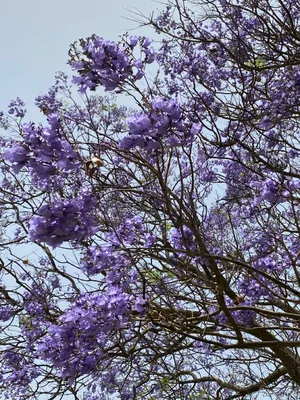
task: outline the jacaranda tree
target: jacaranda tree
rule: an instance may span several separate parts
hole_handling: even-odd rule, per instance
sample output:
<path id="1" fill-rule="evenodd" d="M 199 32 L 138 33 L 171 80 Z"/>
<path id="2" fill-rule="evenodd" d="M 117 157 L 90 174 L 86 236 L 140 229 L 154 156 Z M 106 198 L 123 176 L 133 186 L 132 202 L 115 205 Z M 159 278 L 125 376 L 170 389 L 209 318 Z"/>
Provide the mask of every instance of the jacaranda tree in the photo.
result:
<path id="1" fill-rule="evenodd" d="M 95 35 L 74 43 L 70 48 L 69 61 L 75 75 L 70 81 L 63 72 L 56 75 L 55 85 L 44 95 L 35 99 L 44 123 L 30 122 L 25 115 L 25 106 L 20 98 L 11 102 L 7 113 L 1 113 L 1 219 L 2 227 L 0 307 L 1 331 L 1 399 L 158 399 L 182 400 L 219 399 L 300 399 L 300 393 L 300 237 L 300 6 L 297 0 L 181 0 L 173 0 L 162 12 L 140 21 L 152 27 L 159 43 L 144 37 L 125 35 L 116 43 Z M 100 97 L 101 86 L 109 95 Z"/>

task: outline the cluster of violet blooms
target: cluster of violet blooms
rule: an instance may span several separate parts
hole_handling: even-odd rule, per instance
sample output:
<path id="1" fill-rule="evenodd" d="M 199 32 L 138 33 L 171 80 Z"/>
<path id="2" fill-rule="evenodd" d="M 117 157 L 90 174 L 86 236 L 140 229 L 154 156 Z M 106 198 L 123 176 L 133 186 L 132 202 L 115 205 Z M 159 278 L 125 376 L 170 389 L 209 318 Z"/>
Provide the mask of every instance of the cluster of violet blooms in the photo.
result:
<path id="1" fill-rule="evenodd" d="M 121 148 L 130 149 L 137 147 L 143 148 L 150 154 L 165 147 L 168 148 L 176 147 L 187 144 L 193 140 L 196 134 L 200 132 L 200 126 L 196 124 L 189 125 L 186 121 L 182 112 L 180 105 L 176 99 L 170 99 L 156 98 L 151 101 L 151 113 L 138 114 L 134 115 L 128 119 L 128 125 L 129 135 L 123 138 L 120 144 Z"/>
<path id="2" fill-rule="evenodd" d="M 37 341 L 36 354 L 43 359 L 51 362 L 51 365 L 61 370 L 61 377 L 72 378 L 78 374 L 86 374 L 95 370 L 105 356 L 105 352 L 110 346 L 112 342 L 110 338 L 117 331 L 121 331 L 130 326 L 130 318 L 131 304 L 133 300 L 130 295 L 125 293 L 119 287 L 110 287 L 106 294 L 97 293 L 89 294 L 82 294 L 69 309 L 67 309 L 61 317 L 59 317 L 57 323 L 46 326 L 47 334 Z"/>
<path id="3" fill-rule="evenodd" d="M 95 216 L 97 205 L 97 199 L 87 190 L 82 190 L 76 199 L 64 200 L 65 201 L 58 200 L 54 201 L 50 204 L 43 205 L 39 210 L 38 215 L 31 217 L 28 235 L 29 239 L 35 242 L 46 243 L 53 247 L 56 247 L 67 241 L 75 242 L 79 242 L 87 237 L 91 236 L 99 230 Z"/>
<path id="4" fill-rule="evenodd" d="M 93 36 L 81 44 L 82 51 L 86 58 L 85 60 L 73 61 L 71 63 L 72 68 L 80 75 L 73 77 L 73 82 L 80 87 L 80 92 L 86 92 L 87 89 L 94 90 L 97 86 L 101 85 L 108 91 L 112 91 L 125 82 L 129 78 L 133 78 L 137 80 L 141 79 L 144 75 L 145 64 L 151 64 L 155 59 L 155 54 L 154 50 L 151 46 L 152 41 L 148 38 L 143 38 L 135 36 L 131 36 L 128 43 L 131 50 L 140 43 L 142 58 L 137 59 L 133 57 L 133 53 L 126 53 L 124 47 L 112 41 L 108 41 L 99 36 Z"/>
<path id="5" fill-rule="evenodd" d="M 79 168 L 78 154 L 60 133 L 60 118 L 56 113 L 48 115 L 48 127 L 38 127 L 31 123 L 22 123 L 22 129 L 23 137 L 22 141 L 13 142 L 11 147 L 4 153 L 4 158 L 12 164 L 13 169 L 17 174 L 24 166 L 28 169 L 33 183 L 37 186 L 45 189 L 56 185 L 71 172 Z M 59 180 L 57 176 L 60 176 Z"/>

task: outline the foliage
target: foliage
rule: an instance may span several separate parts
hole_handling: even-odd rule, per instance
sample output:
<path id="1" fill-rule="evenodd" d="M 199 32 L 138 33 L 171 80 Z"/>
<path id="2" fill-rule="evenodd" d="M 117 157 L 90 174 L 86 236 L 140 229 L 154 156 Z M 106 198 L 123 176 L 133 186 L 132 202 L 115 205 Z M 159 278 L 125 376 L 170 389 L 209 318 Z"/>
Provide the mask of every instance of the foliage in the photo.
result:
<path id="1" fill-rule="evenodd" d="M 95 35 L 71 45 L 69 62 L 75 73 L 71 84 L 64 73 L 57 73 L 55 83 L 45 95 L 37 97 L 36 104 L 45 116 L 46 123 L 25 122 L 25 105 L 20 98 L 11 102 L 7 114 L 2 113 L 0 210 L 2 225 L 0 308 L 1 332 L 1 390 L 4 397 L 14 399 L 57 399 L 71 397 L 75 399 L 245 399 L 298 399 L 300 382 L 299 333 L 300 264 L 299 215 L 300 188 L 299 159 L 300 66 L 299 44 L 300 7 L 295 0 L 258 1 L 254 0 L 172 1 L 160 14 L 142 20 L 163 38 L 157 45 L 148 38 L 124 35 L 118 44 Z M 125 95 L 131 97 L 135 105 L 132 109 L 121 105 Z M 112 94 L 103 96 L 95 93 L 100 86 Z"/>

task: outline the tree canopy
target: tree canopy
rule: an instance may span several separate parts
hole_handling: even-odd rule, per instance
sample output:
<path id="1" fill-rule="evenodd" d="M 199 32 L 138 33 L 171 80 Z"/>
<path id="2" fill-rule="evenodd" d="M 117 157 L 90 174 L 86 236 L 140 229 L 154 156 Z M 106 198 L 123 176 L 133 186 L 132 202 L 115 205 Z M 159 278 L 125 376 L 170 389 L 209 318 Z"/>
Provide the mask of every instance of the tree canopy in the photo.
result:
<path id="1" fill-rule="evenodd" d="M 22 98 L 11 101 L 7 113 L 1 112 L 1 179 L 0 200 L 1 230 L 0 321 L 0 391 L 3 398 L 11 399 L 160 400 L 299 399 L 300 393 L 300 305 L 300 171 L 299 115 L 300 110 L 300 6 L 296 0 L 171 0 L 162 11 L 145 18 L 137 16 L 160 40 L 126 34 L 117 43 L 94 35 L 71 44 L 68 61 L 74 72 L 72 79 L 62 72 L 55 74 L 55 83 L 46 94 L 35 98 L 44 122 L 30 122 Z M 122 105 L 130 98 L 131 107 Z"/>

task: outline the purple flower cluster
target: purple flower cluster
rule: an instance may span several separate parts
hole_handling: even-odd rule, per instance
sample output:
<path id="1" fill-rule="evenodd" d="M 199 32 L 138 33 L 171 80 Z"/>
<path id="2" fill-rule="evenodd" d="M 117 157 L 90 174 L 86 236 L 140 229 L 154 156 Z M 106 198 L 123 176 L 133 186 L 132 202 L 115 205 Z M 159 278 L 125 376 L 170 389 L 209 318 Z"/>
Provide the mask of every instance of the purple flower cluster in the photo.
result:
<path id="1" fill-rule="evenodd" d="M 184 226 L 183 225 L 182 229 L 173 228 L 171 232 L 170 242 L 171 242 L 175 249 L 182 250 L 190 249 L 194 249 L 196 248 L 196 244 L 194 236 L 192 232 L 188 227 Z"/>
<path id="2" fill-rule="evenodd" d="M 119 225 L 113 232 L 108 232 L 103 236 L 107 244 L 105 245 L 90 246 L 82 260 L 81 267 L 83 271 L 89 275 L 97 274 L 106 271 L 108 282 L 119 283 L 129 271 L 131 263 L 126 250 L 128 246 L 134 246 L 143 245 L 147 248 L 152 247 L 156 241 L 156 236 L 145 230 L 140 216 L 127 216 L 124 222 Z M 127 283 L 131 280 L 128 278 Z"/>
<path id="3" fill-rule="evenodd" d="M 64 92 L 68 87 L 68 77 L 65 73 L 61 72 L 57 72 L 55 75 L 55 84 L 49 89 L 47 94 L 37 96 L 35 100 L 35 104 L 39 107 L 40 111 L 46 115 L 53 114 L 57 114 L 63 105 L 63 101 L 58 98 L 60 91 Z"/>
<path id="4" fill-rule="evenodd" d="M 116 236 L 118 237 L 119 243 L 133 245 L 137 242 L 139 238 L 144 232 L 143 219 L 139 216 L 128 216 L 125 220 L 123 224 L 117 229 Z"/>
<path id="5" fill-rule="evenodd" d="M 73 82 L 79 86 L 81 92 L 85 92 L 88 88 L 92 90 L 96 88 L 99 85 L 104 86 L 105 90 L 111 91 L 124 82 L 129 77 L 132 72 L 132 66 L 128 57 L 120 46 L 114 42 L 105 40 L 102 37 L 94 36 L 86 41 L 83 48 L 83 52 L 87 59 L 88 60 L 76 61 L 72 61 L 71 67 L 80 74 L 73 78 Z"/>
<path id="6" fill-rule="evenodd" d="M 48 117 L 49 127 L 43 128 L 37 127 L 32 123 L 27 123 L 22 125 L 23 135 L 23 141 L 13 143 L 11 147 L 4 154 L 4 158 L 8 161 L 13 164 L 13 169 L 17 174 L 24 166 L 28 167 L 34 183 L 42 187 L 49 186 L 56 183 L 57 177 L 53 177 L 59 171 L 65 173 L 77 169 L 79 165 L 78 156 L 66 139 L 60 133 L 60 121 L 57 114 L 50 114 Z"/>
<path id="7" fill-rule="evenodd" d="M 17 99 L 10 102 L 8 106 L 8 114 L 9 114 L 18 118 L 22 118 L 24 117 L 26 113 L 25 104 L 23 100 L 18 97 L 17 98 Z"/>
<path id="8" fill-rule="evenodd" d="M 22 167 L 26 165 L 29 160 L 30 156 L 30 153 L 28 148 L 17 143 L 13 143 L 11 147 L 4 153 L 4 158 L 8 161 L 13 164 L 13 168 L 16 173 L 18 173 Z"/>
<path id="9" fill-rule="evenodd" d="M 132 299 L 130 295 L 122 292 L 118 287 L 112 287 L 105 293 L 83 294 L 70 309 L 66 310 L 58 320 L 58 324 L 49 324 L 46 335 L 42 337 L 38 343 L 37 350 L 38 355 L 43 359 L 50 361 L 54 366 L 60 370 L 63 377 L 73 377 L 77 374 L 86 374 L 96 370 L 99 366 L 104 355 L 105 349 L 111 345 L 114 332 L 118 331 L 120 332 L 128 326 Z"/>
<path id="10" fill-rule="evenodd" d="M 263 182 L 257 182 L 257 181 L 250 183 L 251 187 L 257 189 L 259 193 L 256 199 L 255 203 L 256 207 L 261 201 L 267 201 L 272 204 L 274 204 L 282 199 L 280 191 L 279 181 L 278 183 L 275 179 L 268 178 Z"/>
<path id="11" fill-rule="evenodd" d="M 47 94 L 38 96 L 35 100 L 35 103 L 45 115 L 51 114 L 53 113 L 57 113 L 57 110 L 59 110 L 63 103 L 59 100 L 57 98 L 57 90 L 55 87 L 51 87 L 48 92 Z"/>
<path id="12" fill-rule="evenodd" d="M 1 359 L 0 359 L 2 368 L 1 369 L 1 380 L 5 385 L 8 389 L 6 393 L 7 396 L 12 395 L 12 398 L 22 398 L 22 396 L 26 391 L 26 389 L 30 384 L 39 374 L 39 368 L 32 365 L 28 364 L 28 360 L 25 353 L 16 351 L 14 348 L 8 348 L 2 352 Z"/>
<path id="13" fill-rule="evenodd" d="M 258 180 L 250 182 L 250 187 L 255 190 L 255 199 L 252 204 L 255 206 L 259 205 L 262 201 L 266 201 L 274 205 L 274 204 L 278 203 L 285 202 L 287 198 L 291 196 L 292 193 L 298 191 L 300 187 L 300 179 L 294 179 L 288 180 L 283 186 L 283 182 L 280 183 L 276 177 L 272 178 L 270 173 L 270 177 L 263 180 L 258 181 Z"/>
<path id="14" fill-rule="evenodd" d="M 194 138 L 195 134 L 199 132 L 200 126 L 193 124 L 190 128 L 186 123 L 180 105 L 176 99 L 170 99 L 156 98 L 151 103 L 151 110 L 149 113 L 137 114 L 128 118 L 128 125 L 129 135 L 123 138 L 120 143 L 120 147 L 124 149 L 131 149 L 137 147 L 144 148 L 150 154 L 155 151 L 164 147 L 174 147 L 186 144 Z"/>
<path id="15" fill-rule="evenodd" d="M 148 38 L 142 37 L 137 38 L 140 40 L 141 44 L 141 53 L 144 54 L 145 58 L 144 57 L 143 63 L 150 64 L 156 59 L 156 55 L 153 47 L 150 47 L 152 43 L 152 40 Z M 136 41 L 136 37 L 134 37 L 134 41 Z M 131 38 L 131 43 L 132 41 L 132 36 Z"/>
<path id="16" fill-rule="evenodd" d="M 66 241 L 79 242 L 97 232 L 99 229 L 96 216 L 97 201 L 94 196 L 89 193 L 83 191 L 78 197 L 70 200 L 58 200 L 48 204 L 43 205 L 39 210 L 37 215 L 33 216 L 30 221 L 29 234 L 30 240 L 40 243 L 46 243 L 54 247 L 58 246 Z"/>
<path id="17" fill-rule="evenodd" d="M 11 319 L 15 314 L 15 310 L 10 306 L 1 306 L 0 311 L 0 321 L 6 322 L 7 321 Z"/>
<path id="18" fill-rule="evenodd" d="M 256 317 L 256 313 L 255 311 L 251 309 L 247 309 L 247 305 L 249 307 L 253 305 L 252 301 L 244 300 L 243 300 L 240 305 L 241 306 L 245 307 L 245 309 L 235 310 L 228 310 L 233 318 L 236 324 L 242 326 L 249 327 L 253 326 Z M 222 324 L 226 325 L 231 323 L 230 322 L 227 315 L 226 315 L 224 311 L 221 311 L 220 313 L 214 316 L 214 318 L 218 323 Z M 231 307 L 233 306 L 232 301 L 227 301 L 227 307 Z M 211 311 L 215 311 L 213 308 Z"/>
<path id="19" fill-rule="evenodd" d="M 82 264 L 82 270 L 89 275 L 93 275 L 105 271 L 109 270 L 113 270 L 116 274 L 121 271 L 124 267 L 128 267 L 130 263 L 129 259 L 126 255 L 116 251 L 115 246 L 111 246 L 93 246 L 89 247 L 87 256 Z"/>
<path id="20" fill-rule="evenodd" d="M 251 299 L 252 304 L 258 301 L 262 298 L 267 298 L 269 294 L 267 287 L 271 288 L 274 285 L 271 285 L 269 280 L 265 279 L 264 277 L 260 277 L 258 273 L 258 275 L 259 279 L 256 279 L 249 276 L 247 276 L 244 278 L 240 279 L 239 286 L 239 292 Z M 270 270 L 271 274 L 272 270 Z"/>
<path id="21" fill-rule="evenodd" d="M 152 41 L 148 38 L 133 36 L 129 38 L 129 43 L 125 41 L 122 45 L 111 41 L 105 40 L 101 37 L 94 35 L 85 41 L 81 41 L 82 52 L 86 59 L 72 60 L 71 63 L 72 68 L 80 75 L 73 77 L 73 82 L 79 86 L 79 91 L 85 93 L 87 89 L 94 90 L 98 86 L 103 86 L 106 91 L 111 91 L 122 85 L 129 78 L 133 78 L 134 81 L 141 79 L 144 75 L 145 64 L 150 64 L 155 60 L 156 56 L 154 49 L 151 46 Z M 141 46 L 140 53 L 143 58 L 136 59 L 132 52 L 134 48 L 139 42 Z"/>

